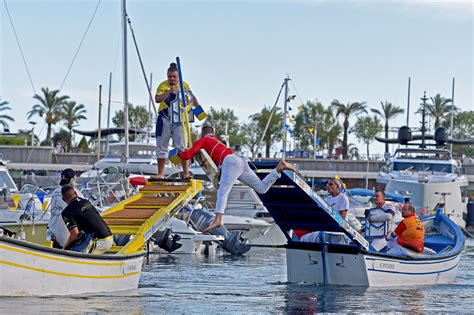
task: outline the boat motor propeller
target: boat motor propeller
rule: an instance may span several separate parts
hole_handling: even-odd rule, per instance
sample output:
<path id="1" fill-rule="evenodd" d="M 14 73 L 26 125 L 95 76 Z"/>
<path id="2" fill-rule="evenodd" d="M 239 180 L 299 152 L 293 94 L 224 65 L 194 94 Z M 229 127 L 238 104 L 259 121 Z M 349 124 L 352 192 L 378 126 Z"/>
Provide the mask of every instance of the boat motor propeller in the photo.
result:
<path id="1" fill-rule="evenodd" d="M 223 248 L 225 250 L 234 255 L 241 255 L 247 252 L 251 249 L 250 245 L 248 244 L 248 240 L 243 237 L 241 231 L 234 231 L 230 232 L 223 226 L 222 226 L 211 231 L 211 234 L 216 235 L 220 235 L 224 236 L 224 242 L 218 242 Z M 202 231 L 208 227 L 213 222 L 215 215 L 204 210 L 195 208 L 192 212 L 189 221 L 198 231 Z"/>
<path id="2" fill-rule="evenodd" d="M 165 230 L 159 231 L 154 234 L 151 239 L 153 240 L 155 244 L 169 253 L 170 253 L 182 247 L 182 244 L 178 243 L 181 239 L 180 235 L 174 234 L 176 235 L 171 235 L 172 230 L 170 229 L 172 228 L 166 228 Z"/>

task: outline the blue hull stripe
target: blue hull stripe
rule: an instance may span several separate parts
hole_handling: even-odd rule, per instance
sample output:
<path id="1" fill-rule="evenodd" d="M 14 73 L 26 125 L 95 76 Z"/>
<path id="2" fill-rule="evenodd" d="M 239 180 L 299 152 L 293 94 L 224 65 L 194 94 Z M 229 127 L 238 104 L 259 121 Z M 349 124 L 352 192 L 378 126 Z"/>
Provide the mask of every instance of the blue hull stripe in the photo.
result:
<path id="1" fill-rule="evenodd" d="M 443 270 L 430 272 L 420 273 L 401 272 L 392 271 L 380 270 L 371 269 L 367 269 L 368 271 L 379 272 L 389 273 L 396 274 L 416 275 L 414 276 L 423 275 L 424 275 L 441 273 L 449 271 L 457 267 L 458 266 L 458 262 L 457 264 L 450 268 Z"/>
<path id="2" fill-rule="evenodd" d="M 384 259 L 372 258 L 365 258 L 366 260 L 381 261 L 385 261 L 394 263 L 395 262 L 402 264 L 413 265 L 419 265 L 436 264 L 450 261 L 455 259 L 459 257 L 460 256 L 458 256 L 451 257 L 453 258 L 443 260 L 428 262 L 418 261 L 420 262 L 413 262 L 399 261 L 395 259 L 393 260 Z"/>

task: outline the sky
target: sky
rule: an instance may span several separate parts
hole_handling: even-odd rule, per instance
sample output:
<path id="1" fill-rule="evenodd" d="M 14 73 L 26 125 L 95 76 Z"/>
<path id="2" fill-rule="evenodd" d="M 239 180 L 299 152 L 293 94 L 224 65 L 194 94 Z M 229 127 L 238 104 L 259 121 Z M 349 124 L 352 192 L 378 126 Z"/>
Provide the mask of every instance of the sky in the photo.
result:
<path id="1" fill-rule="evenodd" d="M 455 77 L 455 105 L 464 110 L 474 110 L 473 93 L 473 24 L 474 8 L 471 0 L 431 1 L 414 0 L 348 1 L 329 0 L 311 1 L 193 1 L 127 0 L 127 11 L 135 33 L 147 76 L 153 74 L 153 89 L 166 78 L 168 64 L 180 56 L 184 77 L 204 108 L 230 108 L 242 122 L 248 121 L 248 116 L 261 111 L 264 105 L 272 106 L 286 74 L 290 77 L 290 94 L 297 94 L 296 103 L 318 100 L 326 106 L 336 99 L 342 102 L 366 102 L 369 108 L 380 108 L 380 101 L 388 101 L 403 108 L 407 106 L 408 77 L 411 77 L 410 125 L 417 128 L 420 117 L 414 114 L 425 91 L 428 97 L 438 94 L 450 98 Z M 112 72 L 111 113 L 123 107 L 121 3 L 117 0 L 46 1 L 40 0 L 5 0 L 1 2 L 0 59 L 0 101 L 8 101 L 13 110 L 5 112 L 16 119 L 10 126 L 11 131 L 32 128 L 26 115 L 35 103 L 32 96 L 43 88 L 58 89 L 62 86 L 61 92 L 86 107 L 88 119 L 77 128 L 89 131 L 98 127 L 98 111 L 99 85 L 103 86 L 102 126 L 106 126 L 109 76 Z M 148 106 L 148 95 L 130 31 L 128 31 L 128 58 L 129 102 Z M 37 121 L 35 132 L 45 139 L 47 127 L 37 115 L 29 121 Z M 406 125 L 406 115 L 401 115 L 391 122 L 393 126 Z M 96 8 L 96 13 L 74 62 L 74 57 Z M 31 78 L 31 83 L 15 37 L 14 26 Z M 374 143 L 371 147 L 374 153 L 383 153 L 383 144 Z M 351 135 L 349 140 L 365 152 L 365 146 Z"/>

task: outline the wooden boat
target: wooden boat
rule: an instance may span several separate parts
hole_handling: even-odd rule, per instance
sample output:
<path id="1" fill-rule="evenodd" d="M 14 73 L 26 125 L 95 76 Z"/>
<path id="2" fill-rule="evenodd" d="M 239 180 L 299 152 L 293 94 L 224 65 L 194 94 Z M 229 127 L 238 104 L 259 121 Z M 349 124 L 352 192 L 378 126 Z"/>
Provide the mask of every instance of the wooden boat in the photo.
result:
<path id="1" fill-rule="evenodd" d="M 193 198 L 202 188 L 202 181 L 191 180 L 184 183 L 158 183 L 149 182 L 134 196 L 110 208 L 102 214 L 114 235 L 119 235 L 125 242 L 112 247 L 110 251 L 102 255 L 80 253 L 52 248 L 50 244 L 32 243 L 27 240 L 19 240 L 7 235 L 5 229 L 0 237 L 0 258 L 1 278 L 0 296 L 26 295 L 30 296 L 65 295 L 118 291 L 137 288 L 140 276 L 144 253 L 144 247 L 149 238 L 165 224 L 170 218 Z"/>
<path id="2" fill-rule="evenodd" d="M 421 218 L 425 226 L 425 250 L 423 254 L 400 256 L 389 254 L 382 250 L 378 251 L 360 234 L 309 187 L 302 176 L 285 170 L 282 176 L 266 194 L 260 195 L 261 200 L 287 238 L 287 274 L 289 282 L 301 282 L 358 286 L 388 286 L 429 285 L 453 282 L 456 277 L 461 253 L 464 247 L 464 236 L 460 228 L 452 221 L 440 212 Z M 292 233 L 294 229 L 332 232 L 346 235 L 350 241 L 346 244 L 335 244 L 328 241 L 323 237 L 314 242 L 299 241 Z M 266 170 L 257 173 L 262 177 L 266 175 Z"/>

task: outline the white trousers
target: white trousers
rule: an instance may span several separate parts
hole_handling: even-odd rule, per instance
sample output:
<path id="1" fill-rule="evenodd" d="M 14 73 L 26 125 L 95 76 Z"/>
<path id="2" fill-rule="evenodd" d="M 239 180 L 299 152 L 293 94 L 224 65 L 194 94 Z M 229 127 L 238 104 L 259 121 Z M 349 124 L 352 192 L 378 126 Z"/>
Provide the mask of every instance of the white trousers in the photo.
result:
<path id="1" fill-rule="evenodd" d="M 421 254 L 414 251 L 413 251 L 398 244 L 396 239 L 390 239 L 388 242 L 388 254 L 391 254 L 399 256 L 407 256 L 411 257 L 415 256 L 419 256 Z"/>
<path id="2" fill-rule="evenodd" d="M 236 180 L 240 181 L 244 184 L 254 189 L 258 193 L 263 194 L 267 192 L 280 176 L 280 175 L 274 168 L 262 181 L 249 166 L 247 160 L 244 158 L 232 154 L 225 157 L 222 165 L 221 176 L 217 193 L 217 199 L 215 213 L 223 214 L 227 204 L 227 199 L 232 187 Z"/>
<path id="3" fill-rule="evenodd" d="M 157 119 L 156 136 L 156 141 L 157 147 L 156 154 L 157 158 L 168 158 L 169 144 L 170 140 L 172 137 L 174 146 L 184 151 L 184 141 L 183 132 L 181 124 L 172 124 L 168 118 L 159 116 Z"/>

